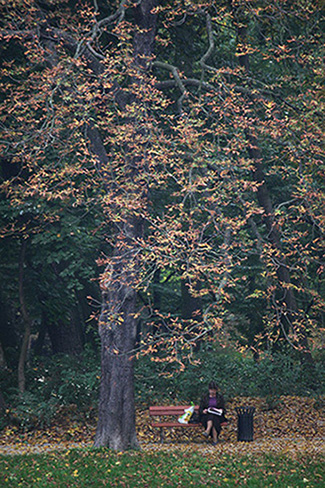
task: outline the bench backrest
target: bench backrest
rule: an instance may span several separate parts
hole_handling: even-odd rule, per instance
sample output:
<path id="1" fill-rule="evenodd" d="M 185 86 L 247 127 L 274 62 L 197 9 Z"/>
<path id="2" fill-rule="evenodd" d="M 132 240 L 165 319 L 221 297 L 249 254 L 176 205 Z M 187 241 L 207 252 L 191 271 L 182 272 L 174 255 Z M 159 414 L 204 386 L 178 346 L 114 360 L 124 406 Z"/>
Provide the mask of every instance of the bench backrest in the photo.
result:
<path id="1" fill-rule="evenodd" d="M 190 405 L 183 405 L 179 406 L 153 406 L 149 407 L 149 415 L 151 416 L 176 415 L 182 415 L 186 409 L 190 407 Z M 195 407 L 194 405 L 195 413 L 199 413 L 199 407 L 197 404 Z"/>

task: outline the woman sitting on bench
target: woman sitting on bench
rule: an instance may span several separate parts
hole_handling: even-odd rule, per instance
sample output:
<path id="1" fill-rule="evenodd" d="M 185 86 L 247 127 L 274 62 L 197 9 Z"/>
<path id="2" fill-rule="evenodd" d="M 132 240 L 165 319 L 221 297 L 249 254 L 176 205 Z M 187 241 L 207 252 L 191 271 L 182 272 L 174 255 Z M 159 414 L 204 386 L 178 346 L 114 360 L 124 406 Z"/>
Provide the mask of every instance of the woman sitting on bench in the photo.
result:
<path id="1" fill-rule="evenodd" d="M 219 435 L 221 430 L 221 425 L 227 421 L 224 415 L 225 413 L 225 403 L 222 395 L 218 391 L 218 385 L 213 381 L 208 384 L 208 393 L 202 397 L 200 404 L 199 411 L 200 421 L 206 430 L 202 434 L 207 438 L 211 435 L 213 440 L 212 444 L 215 445 L 217 444 Z"/>

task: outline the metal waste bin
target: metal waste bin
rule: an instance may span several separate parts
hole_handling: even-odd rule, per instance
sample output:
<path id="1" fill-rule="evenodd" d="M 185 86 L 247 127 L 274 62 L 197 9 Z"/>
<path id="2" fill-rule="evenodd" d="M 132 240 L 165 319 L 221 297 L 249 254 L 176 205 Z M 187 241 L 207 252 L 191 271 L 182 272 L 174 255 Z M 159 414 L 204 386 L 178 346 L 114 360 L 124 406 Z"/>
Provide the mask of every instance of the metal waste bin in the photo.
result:
<path id="1" fill-rule="evenodd" d="M 238 417 L 238 426 L 237 441 L 253 441 L 253 418 L 255 410 L 255 407 L 242 406 L 235 409 L 237 413 Z"/>

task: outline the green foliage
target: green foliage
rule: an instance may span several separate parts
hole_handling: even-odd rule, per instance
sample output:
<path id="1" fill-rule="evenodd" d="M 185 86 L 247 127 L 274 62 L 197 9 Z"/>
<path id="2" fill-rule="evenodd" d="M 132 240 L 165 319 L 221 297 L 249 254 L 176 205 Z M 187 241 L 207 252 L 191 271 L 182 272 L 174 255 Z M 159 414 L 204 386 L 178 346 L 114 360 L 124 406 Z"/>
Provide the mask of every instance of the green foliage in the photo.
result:
<path id="1" fill-rule="evenodd" d="M 153 404 L 157 402 L 170 403 L 174 401 L 197 401 L 205 391 L 210 379 L 214 379 L 219 383 L 221 391 L 228 401 L 235 396 L 248 396 L 265 397 L 267 408 L 271 410 L 280 395 L 316 396 L 320 406 L 323 401 L 321 396 L 324 392 L 324 360 L 320 354 L 315 358 L 315 368 L 312 373 L 298 361 L 288 355 L 276 354 L 272 357 L 265 356 L 257 363 L 251 358 L 230 352 L 224 352 L 207 349 L 195 354 L 195 360 L 199 360 L 200 364 L 188 364 L 184 371 L 179 372 L 174 364 L 157 363 L 145 356 L 136 361 L 135 372 L 136 403 L 141 404 Z M 82 357 L 73 357 L 66 355 L 58 355 L 32 363 L 27 371 L 27 392 L 21 397 L 16 391 L 14 374 L 3 370 L 0 374 L 0 378 L 7 407 L 7 415 L 1 418 L 0 429 L 11 423 L 27 430 L 37 426 L 44 427 L 51 423 L 62 407 L 73 407 L 73 415 L 81 420 L 93 418 L 97 407 L 99 390 L 100 362 L 98 355 L 87 347 Z"/>
<path id="2" fill-rule="evenodd" d="M 24 429 L 29 429 L 35 427 L 43 427 L 49 425 L 58 413 L 60 408 L 66 406 L 74 406 L 75 415 L 81 418 L 89 418 L 97 404 L 100 369 L 99 360 L 95 353 L 87 347 L 82 356 L 78 358 L 66 355 L 57 355 L 52 358 L 47 358 L 30 366 L 27 372 L 27 390 L 24 395 L 19 395 L 13 386 L 14 382 L 13 374 L 8 375 L 7 388 L 4 392 L 6 403 L 8 407 L 7 416 L 3 419 L 1 427 L 9 423 L 17 424 Z"/>
<path id="3" fill-rule="evenodd" d="M 29 370 L 29 389 L 36 395 L 49 399 L 53 397 L 57 400 L 60 405 L 76 405 L 79 412 L 84 412 L 94 404 L 97 399 L 100 369 L 98 356 L 89 348 L 86 349 L 80 358 L 67 355 L 57 355 L 47 361 L 41 363 L 37 363 L 36 367 Z"/>
<path id="4" fill-rule="evenodd" d="M 11 399 L 14 405 L 14 406 L 8 410 L 7 419 L 10 423 L 10 424 L 19 426 L 22 430 L 29 430 L 37 426 L 38 427 L 44 428 L 49 426 L 55 415 L 59 406 L 59 403 L 57 399 L 53 397 L 46 399 L 39 398 L 39 395 L 26 391 L 24 394 L 20 395 L 17 392 Z"/>
<path id="5" fill-rule="evenodd" d="M 176 366 L 160 365 L 144 357 L 137 363 L 136 376 L 137 380 L 136 384 L 138 401 L 149 403 L 154 400 L 171 400 L 176 399 L 184 401 L 197 401 L 206 390 L 208 382 L 212 379 L 216 380 L 225 398 L 229 399 L 235 396 L 251 396 L 273 398 L 282 395 L 291 395 L 310 396 L 324 393 L 324 360 L 320 357 L 316 360 L 315 367 L 312 371 L 291 356 L 279 353 L 272 356 L 263 356 L 258 363 L 250 357 L 245 357 L 229 352 L 223 352 L 206 349 L 196 355 L 196 359 L 200 361 L 200 364 L 188 364 L 183 372 L 177 371 Z"/>
<path id="6" fill-rule="evenodd" d="M 18 488 L 20 486 L 32 486 L 36 488 L 49 488 L 59 486 L 96 488 L 100 486 L 118 487 L 125 486 L 129 488 L 141 486 L 177 488 L 193 486 L 198 487 L 234 487 L 243 484 L 248 487 L 271 486 L 275 488 L 292 487 L 319 488 L 324 472 L 323 458 L 319 456 L 305 456 L 303 460 L 270 455 L 237 457 L 228 455 L 216 456 L 203 455 L 197 452 L 171 450 L 167 452 L 114 453 L 105 449 L 100 450 L 73 450 L 62 453 L 58 452 L 46 455 L 10 456 L 0 458 L 0 483 L 2 487 Z"/>

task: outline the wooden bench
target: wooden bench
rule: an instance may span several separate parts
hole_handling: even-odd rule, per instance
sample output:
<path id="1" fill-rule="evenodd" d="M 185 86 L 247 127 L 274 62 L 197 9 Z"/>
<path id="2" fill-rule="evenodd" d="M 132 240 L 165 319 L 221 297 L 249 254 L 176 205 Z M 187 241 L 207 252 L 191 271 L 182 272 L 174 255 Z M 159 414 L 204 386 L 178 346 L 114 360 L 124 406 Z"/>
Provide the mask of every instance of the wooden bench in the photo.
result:
<path id="1" fill-rule="evenodd" d="M 160 428 L 160 441 L 163 442 L 164 440 L 164 428 L 202 428 L 202 423 L 193 423 L 183 424 L 178 422 L 177 418 L 184 414 L 184 410 L 190 407 L 189 405 L 182 405 L 180 406 L 153 406 L 149 407 L 149 414 L 152 419 L 151 427 Z M 171 420 L 160 420 L 159 417 L 171 417 Z M 195 413 L 198 414 L 199 412 L 199 406 L 195 406 Z"/>
<path id="2" fill-rule="evenodd" d="M 178 406 L 153 406 L 149 407 L 149 414 L 152 419 L 151 426 L 160 429 L 160 441 L 163 442 L 164 440 L 164 428 L 195 428 L 203 428 L 201 423 L 194 423 L 182 424 L 177 421 L 178 417 L 184 414 L 184 410 L 190 407 L 189 405 L 182 405 Z M 199 415 L 199 407 L 197 404 L 194 408 L 194 412 Z M 171 417 L 171 420 L 160 420 L 160 417 Z M 228 422 L 225 422 L 220 425 L 224 426 L 228 424 Z"/>

